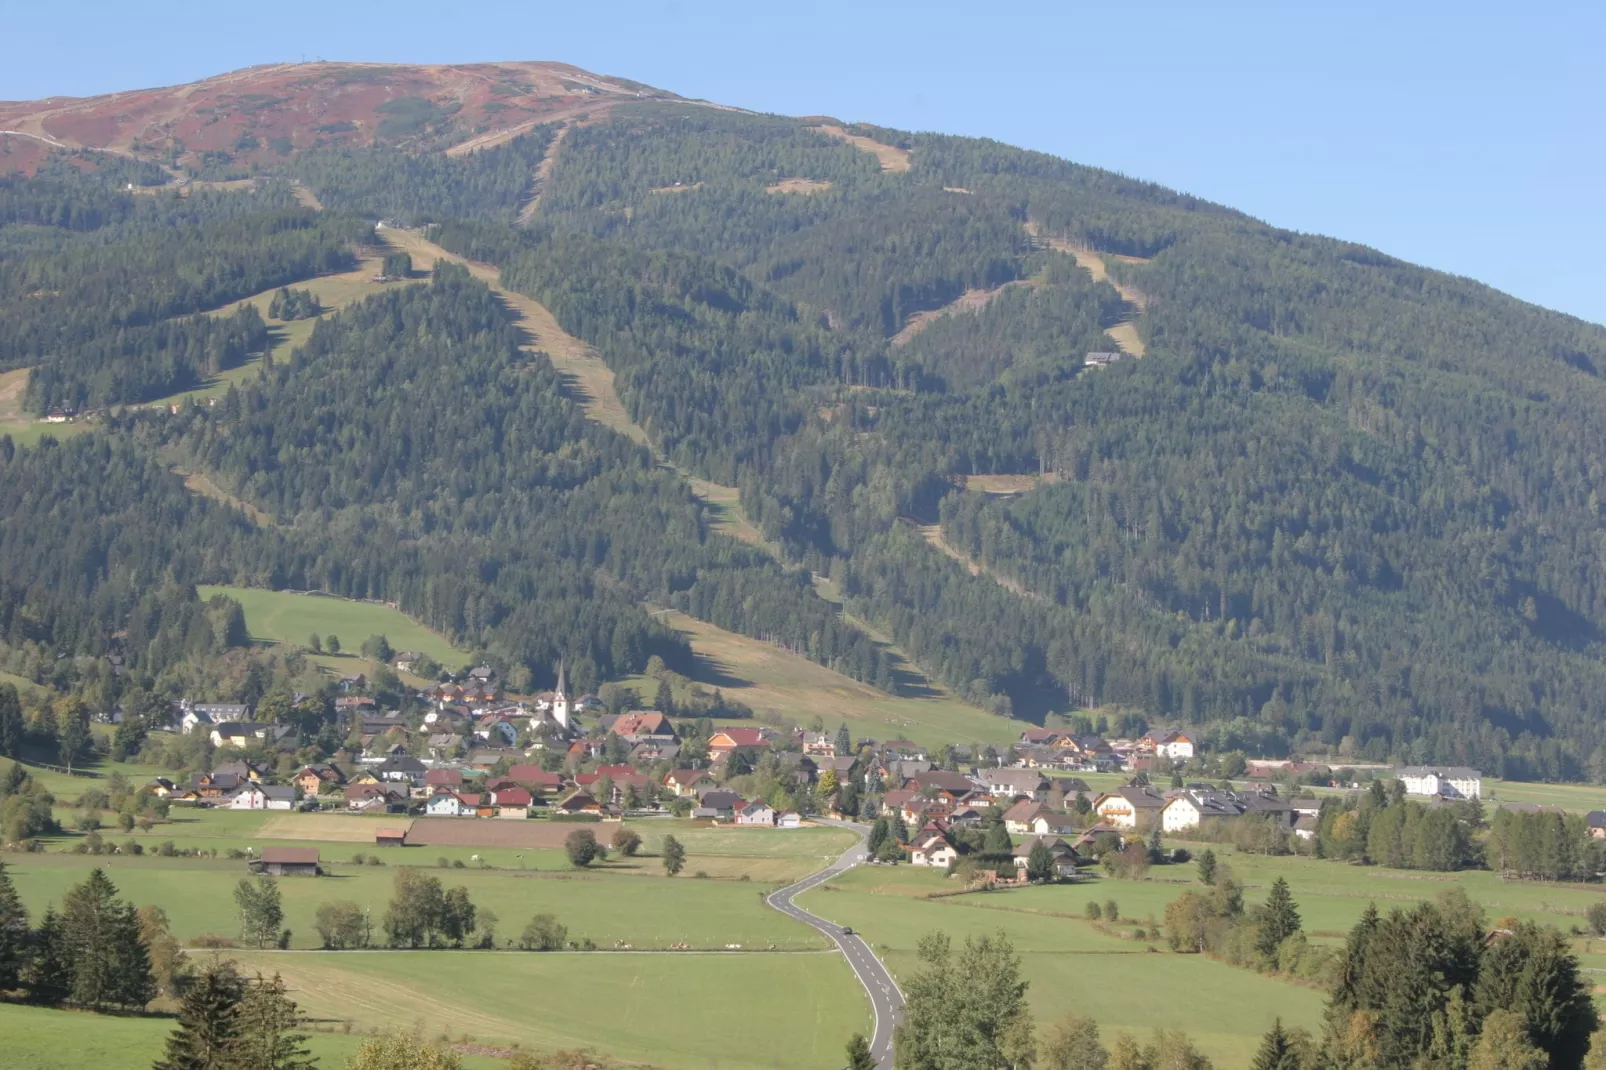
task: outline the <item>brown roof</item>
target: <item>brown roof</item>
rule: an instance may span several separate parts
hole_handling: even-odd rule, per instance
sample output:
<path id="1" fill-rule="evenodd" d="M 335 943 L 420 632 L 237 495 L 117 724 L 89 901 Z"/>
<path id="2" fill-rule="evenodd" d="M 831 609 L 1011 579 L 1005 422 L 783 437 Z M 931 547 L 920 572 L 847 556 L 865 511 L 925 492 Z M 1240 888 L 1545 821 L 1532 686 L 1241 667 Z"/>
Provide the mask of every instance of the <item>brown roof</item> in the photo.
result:
<path id="1" fill-rule="evenodd" d="M 405 840 L 407 833 L 407 829 L 403 828 L 385 827 L 376 829 L 375 834 L 376 840 L 383 840 L 396 839 Z"/>
<path id="2" fill-rule="evenodd" d="M 282 863 L 311 864 L 316 865 L 319 861 L 319 851 L 315 848 L 293 847 L 265 847 L 261 853 L 261 861 L 265 863 Z"/>

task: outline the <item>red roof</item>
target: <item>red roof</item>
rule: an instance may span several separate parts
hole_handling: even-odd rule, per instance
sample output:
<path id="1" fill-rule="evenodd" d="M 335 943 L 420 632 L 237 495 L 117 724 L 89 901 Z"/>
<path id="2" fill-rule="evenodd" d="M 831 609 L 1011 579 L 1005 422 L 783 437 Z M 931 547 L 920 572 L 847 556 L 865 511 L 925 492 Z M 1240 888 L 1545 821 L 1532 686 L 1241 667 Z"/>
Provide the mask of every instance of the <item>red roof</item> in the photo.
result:
<path id="1" fill-rule="evenodd" d="M 463 782 L 462 771 L 454 769 L 431 769 L 426 772 L 425 777 L 426 785 L 460 786 Z"/>
<path id="2" fill-rule="evenodd" d="M 511 787 L 495 792 L 495 803 L 500 806 L 530 806 L 533 800 L 531 793 L 526 789 L 519 787 Z"/>
<path id="3" fill-rule="evenodd" d="M 639 711 L 620 715 L 614 722 L 610 730 L 617 735 L 636 735 L 645 734 L 654 735 L 671 733 L 671 728 L 664 714 L 654 711 Z"/>
<path id="4" fill-rule="evenodd" d="M 540 766 L 532 764 L 512 765 L 508 770 L 507 778 L 523 785 L 540 789 L 555 789 L 561 787 L 564 779 L 562 773 L 543 770 Z"/>
<path id="5" fill-rule="evenodd" d="M 727 728 L 714 733 L 708 746 L 714 750 L 764 746 L 767 742 L 762 730 L 755 728 Z M 720 741 L 722 736 L 729 740 L 728 744 Z"/>
<path id="6" fill-rule="evenodd" d="M 604 775 L 616 780 L 620 778 L 633 775 L 638 772 L 634 766 L 626 764 L 624 765 L 609 765 L 599 767 L 596 773 L 600 776 Z"/>

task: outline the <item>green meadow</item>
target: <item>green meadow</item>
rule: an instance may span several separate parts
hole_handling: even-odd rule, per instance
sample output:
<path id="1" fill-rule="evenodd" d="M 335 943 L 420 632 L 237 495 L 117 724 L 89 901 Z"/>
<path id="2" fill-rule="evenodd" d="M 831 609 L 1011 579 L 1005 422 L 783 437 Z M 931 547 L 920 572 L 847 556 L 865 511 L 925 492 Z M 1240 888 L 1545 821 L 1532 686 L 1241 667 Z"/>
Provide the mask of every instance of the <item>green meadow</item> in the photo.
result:
<path id="1" fill-rule="evenodd" d="M 245 613 L 248 631 L 254 640 L 302 646 L 314 632 L 326 640 L 330 633 L 340 637 L 343 653 L 340 657 L 315 657 L 321 664 L 344 671 L 358 671 L 365 664 L 356 655 L 361 643 L 371 635 L 384 634 L 395 651 L 416 650 L 453 669 L 465 664 L 470 655 L 453 647 L 444 637 L 420 624 L 402 612 L 384 604 L 352 601 L 340 598 L 238 587 L 203 586 L 197 589 L 204 600 L 220 593 L 239 601 Z"/>

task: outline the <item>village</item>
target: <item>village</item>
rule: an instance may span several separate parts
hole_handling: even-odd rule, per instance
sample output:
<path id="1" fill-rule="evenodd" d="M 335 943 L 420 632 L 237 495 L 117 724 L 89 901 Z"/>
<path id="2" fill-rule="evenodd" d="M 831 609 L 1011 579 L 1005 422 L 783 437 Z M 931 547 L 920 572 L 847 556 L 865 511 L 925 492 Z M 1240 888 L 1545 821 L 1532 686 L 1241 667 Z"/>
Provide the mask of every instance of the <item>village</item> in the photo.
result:
<path id="1" fill-rule="evenodd" d="M 1314 839 L 1324 799 L 1376 777 L 1396 778 L 1403 794 L 1437 807 L 1482 798 L 1481 773 L 1461 767 L 1344 768 L 1287 760 L 1211 759 L 1184 729 L 1159 729 L 1125 740 L 1059 727 L 1026 727 L 1009 748 L 927 748 L 909 740 L 853 739 L 845 722 L 837 732 L 789 726 L 720 724 L 639 709 L 612 712 L 596 694 L 570 695 L 561 667 L 555 690 L 521 698 L 505 692 L 491 666 L 480 666 L 414 693 L 409 714 L 379 709 L 362 672 L 341 676 L 335 706 L 348 746 L 312 761 L 290 724 L 252 721 L 249 705 L 184 702 L 175 710 L 172 732 L 207 737 L 220 761 L 184 782 L 158 777 L 146 789 L 175 806 L 392 816 L 373 828 L 376 846 L 407 846 L 410 818 L 615 822 L 665 816 L 740 828 L 800 829 L 818 819 L 886 822 L 887 835 L 872 843 L 874 862 L 947 869 L 981 881 L 1071 880 L 1102 855 L 1148 837 L 1229 838 L 1234 824 L 1251 820 L 1296 848 Z M 393 658 L 397 671 L 409 671 L 419 655 L 403 652 Z M 1606 837 L 1606 814 L 1590 814 L 1592 834 Z M 1004 847 L 984 834 L 995 827 L 1007 834 Z"/>

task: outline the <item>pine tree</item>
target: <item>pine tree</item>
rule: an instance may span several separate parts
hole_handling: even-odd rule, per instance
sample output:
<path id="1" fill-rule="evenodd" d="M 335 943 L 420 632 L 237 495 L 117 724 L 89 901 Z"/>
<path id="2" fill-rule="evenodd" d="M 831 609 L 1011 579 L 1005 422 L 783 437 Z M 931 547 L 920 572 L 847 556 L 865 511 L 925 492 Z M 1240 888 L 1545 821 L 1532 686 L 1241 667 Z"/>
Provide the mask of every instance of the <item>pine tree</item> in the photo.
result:
<path id="1" fill-rule="evenodd" d="M 154 1065 L 153 1070 L 230 1070 L 237 1065 L 234 1045 L 239 1035 L 238 1009 L 243 997 L 243 983 L 230 964 L 221 964 L 206 970 L 187 990 L 177 1016 L 177 1028 L 167 1038 L 165 1057 Z"/>
<path id="2" fill-rule="evenodd" d="M 845 721 L 840 724 L 836 739 L 836 749 L 838 757 L 849 757 L 853 754 L 851 734 Z"/>
<path id="3" fill-rule="evenodd" d="M 247 987 L 235 1011 L 237 1038 L 228 1046 L 232 1065 L 240 1070 L 310 1070 L 318 1064 L 305 1047 L 306 1035 L 297 1031 L 301 1020 L 296 1003 L 288 998 L 282 978 L 276 973 L 271 980 L 265 981 L 259 976 L 254 984 Z"/>
<path id="4" fill-rule="evenodd" d="M 1256 943 L 1257 949 L 1264 957 L 1274 957 L 1283 940 L 1301 930 L 1301 920 L 1285 879 L 1279 876 L 1274 883 L 1259 918 L 1259 932 Z"/>
<path id="5" fill-rule="evenodd" d="M 155 995 L 148 955 L 140 937 L 139 923 L 131 906 L 117 898 L 117 890 L 102 869 L 95 868 L 84 882 L 70 889 L 64 899 L 61 921 L 67 966 L 71 973 L 71 1001 L 97 1010 L 109 1005 L 141 1007 Z"/>
<path id="6" fill-rule="evenodd" d="M 1197 861 L 1197 877 L 1199 882 L 1207 886 L 1213 885 L 1216 871 L 1217 859 L 1213 850 L 1207 848 L 1199 857 Z"/>
<path id="7" fill-rule="evenodd" d="M 0 860 L 0 991 L 19 987 L 21 975 L 27 961 L 30 934 L 28 914 L 17 893 L 5 863 Z"/>
<path id="8" fill-rule="evenodd" d="M 1028 878 L 1033 881 L 1044 881 L 1051 880 L 1054 875 L 1054 861 L 1052 853 L 1042 839 L 1038 839 L 1034 844 L 1028 856 L 1026 871 Z"/>
<path id="9" fill-rule="evenodd" d="M 69 998 L 72 988 L 72 973 L 69 949 L 61 917 L 51 908 L 47 908 L 39 927 L 31 936 L 28 962 L 23 978 L 31 1002 L 46 1006 L 58 1006 Z"/>
<path id="10" fill-rule="evenodd" d="M 19 755 L 23 741 L 25 729 L 18 692 L 12 684 L 0 685 L 0 756 L 15 758 Z"/>
<path id="11" fill-rule="evenodd" d="M 1300 1070 L 1301 1061 L 1287 1033 L 1283 1030 L 1280 1017 L 1275 1021 L 1273 1029 L 1266 1034 L 1251 1064 L 1251 1070 Z"/>

